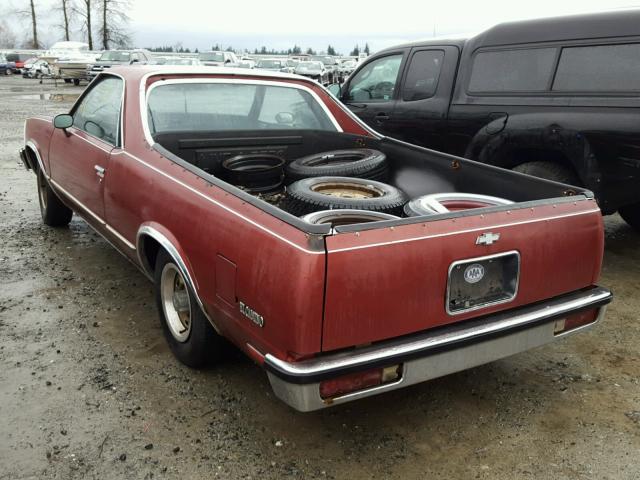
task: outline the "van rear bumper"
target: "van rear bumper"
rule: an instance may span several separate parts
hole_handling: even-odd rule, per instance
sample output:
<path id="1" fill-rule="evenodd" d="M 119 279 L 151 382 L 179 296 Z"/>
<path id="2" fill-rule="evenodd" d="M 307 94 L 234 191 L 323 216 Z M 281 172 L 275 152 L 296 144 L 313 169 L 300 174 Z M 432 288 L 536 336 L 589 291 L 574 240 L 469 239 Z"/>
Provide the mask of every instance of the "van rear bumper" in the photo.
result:
<path id="1" fill-rule="evenodd" d="M 330 354 L 299 362 L 286 362 L 269 354 L 265 355 L 264 365 L 276 396 L 295 409 L 301 411 L 311 411 L 404 387 L 500 359 L 541 345 L 591 327 L 603 318 L 606 306 L 612 299 L 612 292 L 600 287 L 592 287 L 535 304 L 432 330 L 418 334 L 394 339 L 363 348 Z M 320 382 L 353 373 L 397 364 L 402 364 L 402 376 L 396 381 L 328 399 L 320 398 Z M 596 319 L 590 323 L 559 333 L 557 331 L 557 322 L 572 314 L 597 309 Z"/>

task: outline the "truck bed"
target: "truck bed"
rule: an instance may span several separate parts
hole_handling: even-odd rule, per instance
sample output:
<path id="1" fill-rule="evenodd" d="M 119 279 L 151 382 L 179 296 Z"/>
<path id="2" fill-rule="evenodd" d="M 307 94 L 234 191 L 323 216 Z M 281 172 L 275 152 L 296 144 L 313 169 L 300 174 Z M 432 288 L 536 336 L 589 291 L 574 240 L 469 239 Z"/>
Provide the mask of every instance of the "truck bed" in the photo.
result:
<path id="1" fill-rule="evenodd" d="M 600 270 L 603 238 L 601 214 L 589 191 L 504 170 L 386 138 L 375 138 L 329 132 L 301 131 L 283 133 L 276 132 L 233 132 L 233 136 L 210 133 L 178 133 L 156 137 L 162 152 L 216 184 L 279 218 L 321 238 L 327 255 L 322 343 L 322 351 L 336 350 L 401 336 L 540 301 L 592 286 Z M 356 147 L 375 148 L 385 153 L 390 162 L 389 183 L 404 191 L 411 198 L 432 193 L 464 192 L 504 197 L 517 203 L 509 205 L 338 227 L 332 230 L 326 225 L 310 225 L 284 211 L 276 201 L 275 207 L 216 178 L 221 160 L 235 154 L 260 152 L 281 154 L 287 161 L 306 155 L 334 149 Z M 452 265 L 489 260 L 510 253 L 518 262 L 518 274 L 513 298 L 501 301 L 489 301 L 473 308 L 450 312 L 449 285 Z M 498 234 L 501 239 L 492 245 L 477 245 L 477 237 L 485 233 Z"/>

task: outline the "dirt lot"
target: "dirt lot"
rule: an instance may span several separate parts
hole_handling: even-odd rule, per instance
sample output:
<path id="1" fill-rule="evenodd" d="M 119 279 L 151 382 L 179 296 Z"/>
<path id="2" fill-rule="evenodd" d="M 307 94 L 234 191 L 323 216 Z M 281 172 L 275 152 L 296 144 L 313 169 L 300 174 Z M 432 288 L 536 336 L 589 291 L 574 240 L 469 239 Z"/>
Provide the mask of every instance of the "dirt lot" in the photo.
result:
<path id="1" fill-rule="evenodd" d="M 0 479 L 35 478 L 180 478 L 330 478 L 355 480 L 375 478 L 586 479 L 640 479 L 640 235 L 631 231 L 617 216 L 606 218 L 606 256 L 602 284 L 613 289 L 616 296 L 605 322 L 592 331 L 518 356 L 393 393 L 312 414 L 297 414 L 272 396 L 265 373 L 239 354 L 232 354 L 226 362 L 205 371 L 193 371 L 178 364 L 165 345 L 153 303 L 151 283 L 76 216 L 68 229 L 48 229 L 41 224 L 33 175 L 18 164 L 17 151 L 23 141 L 23 120 L 30 115 L 65 111 L 79 88 L 0 76 L 0 267 Z"/>

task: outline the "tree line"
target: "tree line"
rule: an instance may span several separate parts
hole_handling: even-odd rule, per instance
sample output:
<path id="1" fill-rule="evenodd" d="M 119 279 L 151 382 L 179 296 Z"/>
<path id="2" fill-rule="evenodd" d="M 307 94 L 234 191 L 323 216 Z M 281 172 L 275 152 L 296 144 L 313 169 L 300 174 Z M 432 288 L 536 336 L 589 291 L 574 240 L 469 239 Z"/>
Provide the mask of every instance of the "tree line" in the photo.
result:
<path id="1" fill-rule="evenodd" d="M 310 55 L 325 54 L 333 56 L 338 56 L 343 55 L 329 44 L 325 52 L 318 52 L 310 47 L 304 50 L 299 46 L 295 45 L 291 48 L 278 50 L 276 49 L 269 49 L 265 46 L 253 49 L 253 54 L 260 55 L 299 55 L 304 53 Z M 164 53 L 199 53 L 199 49 L 192 50 L 185 48 L 180 44 L 172 46 L 147 47 L 148 51 Z M 362 50 L 357 44 L 349 54 L 351 56 L 359 56 L 360 52 L 370 55 L 370 49 L 367 42 Z M 235 52 L 236 50 L 231 46 L 223 47 L 221 44 L 217 43 L 211 46 L 211 51 L 226 51 Z"/>
<path id="2" fill-rule="evenodd" d="M 52 7 L 46 8 L 40 6 L 37 0 L 28 0 L 21 9 L 17 9 L 14 13 L 29 20 L 30 24 L 29 38 L 25 44 L 27 48 L 39 49 L 43 47 L 38 37 L 39 27 L 39 20 L 44 16 L 56 18 L 55 28 L 61 31 L 66 41 L 71 41 L 73 28 L 79 28 L 85 41 L 89 45 L 89 49 L 100 48 L 106 50 L 113 48 L 124 48 L 129 46 L 131 39 L 128 27 L 130 20 L 126 12 L 131 5 L 131 0 L 56 0 Z M 5 32 L 2 43 L 15 43 L 15 39 Z"/>

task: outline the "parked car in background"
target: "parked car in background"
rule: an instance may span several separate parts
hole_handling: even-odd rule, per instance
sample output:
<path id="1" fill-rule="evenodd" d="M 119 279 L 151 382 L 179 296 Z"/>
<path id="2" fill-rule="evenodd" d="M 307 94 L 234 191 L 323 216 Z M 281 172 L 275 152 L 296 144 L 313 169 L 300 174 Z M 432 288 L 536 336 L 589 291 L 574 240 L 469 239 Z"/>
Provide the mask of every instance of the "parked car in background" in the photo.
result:
<path id="1" fill-rule="evenodd" d="M 602 318 L 612 293 L 596 285 L 601 270 L 604 238 L 602 216 L 591 191 L 504 170 L 380 136 L 355 117 L 317 82 L 286 74 L 238 69 L 143 66 L 114 68 L 100 74 L 67 113 L 52 118 L 39 115 L 26 121 L 21 161 L 36 174 L 37 194 L 44 224 L 63 228 L 76 212 L 152 280 L 163 333 L 173 354 L 187 366 L 200 367 L 223 354 L 225 337 L 266 370 L 275 395 L 299 411 L 314 410 L 397 389 L 521 352 L 590 328 Z"/>
<path id="2" fill-rule="evenodd" d="M 211 51 L 209 52 L 200 52 L 198 57 L 201 63 L 206 66 L 217 66 L 234 67 L 238 67 L 240 63 L 235 53 L 226 51 Z"/>
<path id="3" fill-rule="evenodd" d="M 332 87 L 353 113 L 382 133 L 409 142 L 494 165 L 570 184 L 587 187 L 594 192 L 604 213 L 618 212 L 634 228 L 640 230 L 640 56 L 639 10 L 633 10 L 507 23 L 496 26 L 471 39 L 433 40 L 402 45 L 381 51 L 364 61 L 341 89 Z"/>
<path id="4" fill-rule="evenodd" d="M 7 75 L 10 67 L 9 62 L 8 62 L 6 57 L 4 54 L 0 53 L 0 75 Z"/>
<path id="5" fill-rule="evenodd" d="M 273 58 L 271 59 L 259 59 L 256 64 L 256 69 L 271 71 L 289 73 L 293 73 L 295 68 L 289 66 L 289 59 L 285 58 Z"/>
<path id="6" fill-rule="evenodd" d="M 347 78 L 356 68 L 358 64 L 356 59 L 345 59 L 338 64 L 338 69 L 340 77 L 343 80 Z"/>
<path id="7" fill-rule="evenodd" d="M 338 67 L 338 63 L 335 57 L 327 55 L 315 55 L 311 56 L 311 60 L 321 62 L 324 66 L 327 72 L 328 78 L 329 83 L 338 82 L 340 81 L 340 73 Z"/>
<path id="8" fill-rule="evenodd" d="M 83 42 L 67 41 L 56 42 L 56 43 L 39 58 L 45 60 L 49 65 L 53 76 L 63 79 L 65 83 L 73 83 L 78 86 L 82 80 L 87 80 L 87 70 L 90 65 L 96 62 L 99 55 L 89 50 L 89 45 Z"/>
<path id="9" fill-rule="evenodd" d="M 202 65 L 198 58 L 190 57 L 163 56 L 154 56 L 152 60 L 148 63 L 151 65 L 174 65 L 193 66 L 197 66 Z"/>
<path id="10" fill-rule="evenodd" d="M 330 83 L 329 79 L 329 75 L 323 63 L 318 61 L 301 61 L 295 68 L 295 73 L 299 75 L 305 76 L 311 78 L 324 85 Z"/>
<path id="11" fill-rule="evenodd" d="M 50 76 L 52 73 L 48 63 L 44 60 L 33 57 L 25 62 L 22 75 L 26 78 L 34 78 L 38 79 L 44 76 Z"/>
<path id="12" fill-rule="evenodd" d="M 250 57 L 246 56 L 242 56 L 239 60 L 239 65 L 237 65 L 241 68 L 247 68 L 251 69 L 255 68 L 256 64 L 256 60 Z"/>
<path id="13" fill-rule="evenodd" d="M 7 53 L 6 56 L 8 62 L 15 62 L 15 68 L 13 73 L 22 73 L 24 67 L 25 61 L 32 57 L 32 54 L 20 53 Z"/>
<path id="14" fill-rule="evenodd" d="M 95 63 L 89 65 L 87 72 L 87 77 L 91 80 L 102 71 L 117 65 L 142 64 L 147 64 L 152 60 L 153 55 L 150 51 L 143 49 L 138 49 L 134 50 L 112 50 L 104 51 Z"/>

